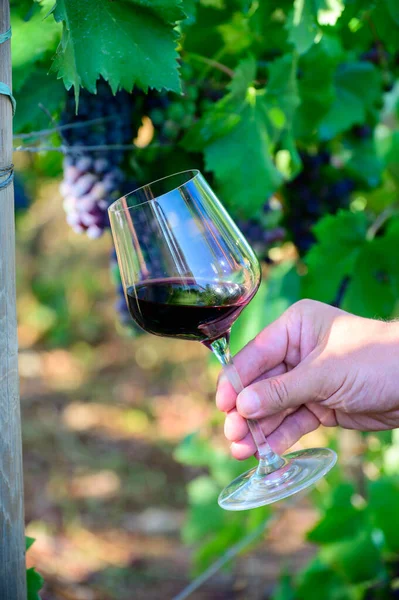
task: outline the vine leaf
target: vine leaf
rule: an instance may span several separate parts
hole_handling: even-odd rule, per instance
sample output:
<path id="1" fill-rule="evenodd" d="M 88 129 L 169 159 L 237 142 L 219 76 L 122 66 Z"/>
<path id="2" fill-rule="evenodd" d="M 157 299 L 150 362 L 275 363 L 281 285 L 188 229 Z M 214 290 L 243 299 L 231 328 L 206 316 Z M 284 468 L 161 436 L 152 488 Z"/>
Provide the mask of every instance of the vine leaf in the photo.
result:
<path id="1" fill-rule="evenodd" d="M 344 277 L 352 275 L 355 263 L 361 248 L 366 243 L 367 219 L 364 213 L 353 213 L 349 211 L 342 211 L 334 216 L 328 215 L 321 219 L 313 229 L 317 242 L 308 253 L 305 260 L 308 270 L 307 275 L 303 277 L 302 296 L 311 298 L 326 302 L 332 302 Z"/>
<path id="2" fill-rule="evenodd" d="M 259 209 L 282 182 L 283 178 L 273 162 L 272 155 L 275 145 L 284 132 L 291 131 L 293 115 L 299 102 L 294 81 L 295 77 L 295 62 L 291 54 L 278 59 L 271 64 L 269 84 L 266 88 L 256 89 L 253 85 L 256 74 L 256 64 L 253 58 L 244 59 L 236 69 L 235 75 L 229 87 L 229 93 L 209 110 L 184 138 L 183 143 L 185 149 L 204 152 L 206 168 L 215 174 L 221 198 L 238 214 L 245 216 L 251 215 Z M 283 99 L 281 106 L 276 104 L 278 96 Z M 245 201 L 243 201 L 243 189 L 245 193 Z"/>
<path id="3" fill-rule="evenodd" d="M 318 28 L 316 20 L 317 16 L 315 12 L 315 3 L 311 0 L 295 0 L 293 10 L 287 23 L 287 27 L 289 31 L 288 39 L 295 47 L 299 54 L 303 54 L 307 52 L 312 45 L 318 32 Z"/>
<path id="4" fill-rule="evenodd" d="M 371 482 L 369 486 L 370 497 L 369 502 L 370 510 L 372 514 L 373 524 L 384 532 L 385 544 L 390 552 L 395 553 L 399 552 L 399 517 L 397 509 L 399 498 L 399 482 L 397 477 L 384 478 Z"/>
<path id="5" fill-rule="evenodd" d="M 353 596 L 347 583 L 331 566 L 326 565 L 318 556 L 305 567 L 300 575 L 298 584 L 297 593 L 297 598 L 306 598 L 306 600 L 318 600 L 321 598 L 333 598 L 341 600 L 352 600 Z"/>
<path id="6" fill-rule="evenodd" d="M 35 3 L 36 9 L 31 18 L 27 20 L 21 16 L 14 10 L 11 15 L 12 35 L 12 56 L 13 78 L 13 89 L 15 93 L 19 90 L 31 74 L 33 65 L 44 59 L 49 52 L 53 54 L 59 42 L 61 31 L 60 25 L 51 20 L 43 24 L 43 18 L 47 14 L 49 7 L 49 2 L 46 0 L 39 5 Z"/>
<path id="7" fill-rule="evenodd" d="M 40 600 L 39 591 L 43 587 L 44 581 L 41 575 L 33 568 L 31 568 L 26 570 L 27 586 L 27 600 Z"/>
<path id="8" fill-rule="evenodd" d="M 394 21 L 398 26 L 399 24 L 399 6 L 396 0 L 385 0 L 386 7 L 390 16 Z"/>
<path id="9" fill-rule="evenodd" d="M 252 215 L 282 183 L 282 177 L 273 163 L 264 105 L 259 100 L 256 93 L 243 102 L 239 115 L 240 119 L 236 126 L 224 137 L 217 139 L 206 147 L 204 152 L 206 168 L 214 172 L 218 183 L 222 199 L 232 208 L 243 215 Z"/>
<path id="10" fill-rule="evenodd" d="M 319 555 L 322 561 L 329 566 L 346 581 L 354 584 L 367 581 L 372 580 L 381 572 L 382 564 L 382 559 L 380 551 L 373 539 L 370 527 L 365 527 L 354 537 L 324 546 L 321 550 Z"/>
<path id="11" fill-rule="evenodd" d="M 399 262 L 397 258 L 398 236 L 393 234 L 374 239 L 362 248 L 353 267 L 353 275 L 348 285 L 343 301 L 342 307 L 361 316 L 375 318 L 391 318 L 398 315 L 397 300 L 399 293 Z"/>
<path id="12" fill-rule="evenodd" d="M 177 35 L 175 28 L 177 19 L 184 18 L 180 0 L 156 0 L 150 3 L 146 0 L 133 0 L 122 2 L 99 2 L 95 0 L 88 0 L 83 4 L 78 0 L 57 0 L 53 13 L 55 20 L 63 23 L 63 35 L 53 62 L 52 68 L 64 82 L 67 89 L 74 86 L 77 98 L 80 85 L 95 94 L 97 79 L 101 76 L 109 82 L 114 94 L 119 87 L 131 91 L 134 85 L 146 91 L 150 88 L 180 91 L 176 49 Z"/>
<path id="13" fill-rule="evenodd" d="M 372 64 L 365 62 L 354 62 L 340 65 L 336 72 L 334 80 L 335 92 L 335 99 L 328 112 L 323 119 L 319 127 L 320 138 L 326 140 L 330 139 L 349 128 L 353 125 L 363 123 L 380 98 L 382 93 L 380 72 Z"/>
<path id="14" fill-rule="evenodd" d="M 65 89 L 61 82 L 47 73 L 47 69 L 42 66 L 38 66 L 29 76 L 18 92 L 15 93 L 18 109 L 16 112 L 14 120 L 14 131 L 18 133 L 32 129 L 36 130 L 48 127 L 49 123 L 49 119 L 48 115 L 41 107 L 43 102 L 47 111 L 52 114 L 61 108 L 62 104 L 65 100 Z"/>
<path id="15" fill-rule="evenodd" d="M 313 45 L 306 55 L 300 57 L 299 66 L 301 73 L 298 83 L 298 89 L 301 103 L 295 115 L 294 128 L 296 137 L 305 140 L 313 140 L 319 137 L 318 126 L 329 110 L 335 98 L 334 77 L 335 72 L 342 55 L 342 49 L 339 38 L 325 34 L 319 43 Z"/>

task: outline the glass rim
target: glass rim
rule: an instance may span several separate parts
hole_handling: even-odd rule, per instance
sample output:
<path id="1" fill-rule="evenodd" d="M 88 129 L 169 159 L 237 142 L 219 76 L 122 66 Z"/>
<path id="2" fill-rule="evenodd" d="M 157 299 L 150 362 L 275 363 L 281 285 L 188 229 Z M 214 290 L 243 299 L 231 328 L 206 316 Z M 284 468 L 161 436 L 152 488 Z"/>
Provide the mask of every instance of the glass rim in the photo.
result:
<path id="1" fill-rule="evenodd" d="M 174 173 L 173 173 L 150 182 L 132 190 L 128 193 L 123 195 L 110 204 L 108 208 L 108 212 L 112 213 L 125 212 L 129 211 L 156 200 L 169 194 L 185 186 L 196 178 L 202 174 L 198 169 L 189 169 Z M 191 174 L 191 176 L 183 183 L 172 188 L 168 191 L 160 194 L 155 197 L 146 200 L 134 206 L 117 208 L 117 205 L 121 203 L 122 199 L 134 194 L 139 191 L 152 186 L 162 181 L 184 174 Z"/>

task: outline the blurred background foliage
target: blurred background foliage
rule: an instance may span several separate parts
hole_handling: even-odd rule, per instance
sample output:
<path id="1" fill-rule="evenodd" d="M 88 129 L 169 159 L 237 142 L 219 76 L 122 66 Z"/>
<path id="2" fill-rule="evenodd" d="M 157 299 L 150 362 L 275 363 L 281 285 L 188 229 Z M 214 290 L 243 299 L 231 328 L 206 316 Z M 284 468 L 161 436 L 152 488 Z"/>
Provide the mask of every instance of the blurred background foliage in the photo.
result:
<path id="1" fill-rule="evenodd" d="M 81 90 L 77 115 L 74 95 L 49 69 L 60 38 L 68 2 L 59 2 L 55 20 L 48 14 L 53 2 L 12 2 L 14 89 L 18 104 L 15 125 L 18 320 L 24 449 L 27 535 L 37 538 L 27 558 L 45 577 L 42 599 L 108 600 L 173 598 L 194 577 L 225 556 L 225 563 L 190 598 L 371 600 L 399 596 L 399 438 L 396 432 L 372 433 L 320 430 L 302 439 L 297 448 L 327 444 L 339 453 L 339 465 L 309 494 L 272 507 L 236 514 L 222 511 L 215 502 L 220 489 L 245 467 L 229 458 L 222 417 L 213 406 L 218 367 L 201 345 L 147 336 L 129 322 L 106 219 L 106 207 L 119 193 L 184 168 L 201 168 L 257 252 L 264 275 L 260 291 L 233 328 L 232 347 L 236 351 L 300 297 L 312 297 L 367 317 L 396 318 L 399 310 L 398 148 L 399 83 L 398 10 L 394 0 L 339 0 L 264 2 L 241 0 L 183 0 L 185 16 L 165 16 L 170 32 L 178 20 L 179 64 L 183 95 L 176 93 L 176 83 L 154 83 L 149 69 L 147 85 L 126 86 L 116 64 L 113 74 L 127 90 L 113 96 L 106 82 L 99 81 L 97 90 Z M 155 46 L 153 17 L 140 7 L 142 23 Z M 93 2 L 88 2 L 84 18 L 92 18 Z M 82 49 L 74 69 L 84 68 Z M 165 86 L 175 92 L 154 91 Z"/>

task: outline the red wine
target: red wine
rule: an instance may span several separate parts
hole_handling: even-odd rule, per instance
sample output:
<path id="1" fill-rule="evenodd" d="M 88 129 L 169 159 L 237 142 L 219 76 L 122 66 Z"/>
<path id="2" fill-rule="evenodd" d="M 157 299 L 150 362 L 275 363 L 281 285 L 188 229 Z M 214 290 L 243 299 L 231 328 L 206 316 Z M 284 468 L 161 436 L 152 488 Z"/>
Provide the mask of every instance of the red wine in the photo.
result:
<path id="1" fill-rule="evenodd" d="M 173 337 L 190 340 L 203 341 L 216 339 L 228 331 L 234 321 L 256 292 L 252 287 L 250 291 L 242 285 L 232 282 L 219 282 L 204 283 L 193 280 L 163 279 L 158 279 L 141 283 L 127 289 L 127 295 L 129 310 L 131 315 L 141 328 L 155 335 Z"/>

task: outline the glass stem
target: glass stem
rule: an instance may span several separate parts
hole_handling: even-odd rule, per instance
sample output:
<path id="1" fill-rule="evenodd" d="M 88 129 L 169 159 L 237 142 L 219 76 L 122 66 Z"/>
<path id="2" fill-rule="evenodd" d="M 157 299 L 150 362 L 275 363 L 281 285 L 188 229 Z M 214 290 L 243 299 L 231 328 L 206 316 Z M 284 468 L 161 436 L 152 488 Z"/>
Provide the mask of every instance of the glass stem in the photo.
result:
<path id="1" fill-rule="evenodd" d="M 282 467 L 287 462 L 272 450 L 262 430 L 260 423 L 256 420 L 248 418 L 247 422 L 259 455 L 259 462 L 256 475 L 263 476 L 273 472 Z M 229 341 L 230 334 L 229 332 L 222 337 L 206 344 L 212 351 L 222 365 L 227 378 L 238 395 L 244 388 L 243 384 L 231 356 Z"/>

